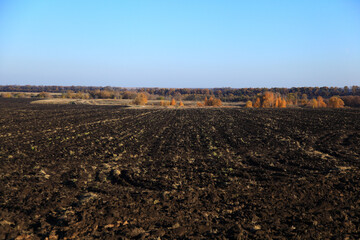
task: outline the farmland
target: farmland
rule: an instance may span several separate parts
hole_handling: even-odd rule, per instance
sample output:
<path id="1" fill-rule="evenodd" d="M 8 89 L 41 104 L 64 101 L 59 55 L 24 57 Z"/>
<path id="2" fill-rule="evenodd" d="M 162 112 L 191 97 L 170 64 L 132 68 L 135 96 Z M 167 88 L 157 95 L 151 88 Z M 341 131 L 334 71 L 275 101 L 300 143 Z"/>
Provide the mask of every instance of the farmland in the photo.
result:
<path id="1" fill-rule="evenodd" d="M 44 105 L 31 104 L 29 99 L 0 99 L 0 239 L 82 239 L 86 238 L 117 239 L 233 239 L 355 239 L 360 237 L 360 109 L 282 109 L 206 108 L 176 108 L 130 109 L 119 106 L 71 105 Z"/>

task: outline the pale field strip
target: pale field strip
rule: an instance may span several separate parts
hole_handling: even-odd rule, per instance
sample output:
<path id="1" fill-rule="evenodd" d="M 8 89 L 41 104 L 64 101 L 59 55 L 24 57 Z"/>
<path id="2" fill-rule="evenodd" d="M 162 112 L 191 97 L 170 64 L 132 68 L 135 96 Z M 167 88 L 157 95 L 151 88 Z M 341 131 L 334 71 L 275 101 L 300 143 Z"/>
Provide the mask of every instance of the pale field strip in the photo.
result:
<path id="1" fill-rule="evenodd" d="M 50 99 L 36 100 L 31 102 L 31 104 L 74 104 L 93 105 L 125 105 L 129 104 L 133 100 L 129 99 L 70 99 L 68 98 L 62 99 L 56 98 L 58 99 Z"/>
<path id="2" fill-rule="evenodd" d="M 41 93 L 42 92 L 0 92 L 0 96 L 2 94 L 24 94 L 25 97 L 33 97 Z M 56 93 L 46 92 L 52 96 L 60 96 L 63 94 L 61 93 Z"/>
<path id="3" fill-rule="evenodd" d="M 126 106 L 132 109 L 154 108 L 155 107 L 168 108 L 170 109 L 179 108 L 181 107 L 175 106 L 160 106 L 161 100 L 149 100 L 146 106 L 141 106 L 131 105 L 133 99 L 80 99 L 57 98 L 53 99 L 45 99 L 32 101 L 31 104 L 77 104 L 82 105 L 80 104 L 87 105 L 103 105 Z M 203 102 L 201 101 L 184 101 L 183 102 L 185 106 L 181 108 L 189 108 L 195 107 L 200 108 L 197 106 L 197 102 Z M 238 107 L 240 103 L 238 102 L 223 102 L 223 107 Z M 177 101 L 178 105 L 180 101 Z M 203 108 L 209 108 L 208 106 Z M 167 101 L 169 100 L 164 100 Z"/>

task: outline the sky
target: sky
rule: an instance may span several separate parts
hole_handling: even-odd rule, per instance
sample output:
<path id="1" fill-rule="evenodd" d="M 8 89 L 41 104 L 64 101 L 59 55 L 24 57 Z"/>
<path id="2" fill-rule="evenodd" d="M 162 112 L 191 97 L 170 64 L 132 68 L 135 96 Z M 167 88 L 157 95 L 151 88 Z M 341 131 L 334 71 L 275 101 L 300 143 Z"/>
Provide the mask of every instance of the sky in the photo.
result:
<path id="1" fill-rule="evenodd" d="M 210 0 L 96 0 L 0 0 L 0 85 L 35 85 L 145 87 L 201 88 L 228 87 L 236 88 L 253 87 L 351 86 L 360 84 L 360 0 L 354 0 Z"/>

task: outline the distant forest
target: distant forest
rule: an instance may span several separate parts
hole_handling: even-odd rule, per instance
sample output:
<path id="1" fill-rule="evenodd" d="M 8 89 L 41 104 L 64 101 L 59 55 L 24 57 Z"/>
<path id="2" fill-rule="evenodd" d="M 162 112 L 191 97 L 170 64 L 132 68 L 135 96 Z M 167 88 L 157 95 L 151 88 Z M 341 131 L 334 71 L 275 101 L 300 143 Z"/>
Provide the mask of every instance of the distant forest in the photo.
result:
<path id="1" fill-rule="evenodd" d="M 347 106 L 359 107 L 360 86 L 346 86 L 341 88 L 337 87 L 304 87 L 282 88 L 231 88 L 227 87 L 221 88 L 132 88 L 110 87 L 73 86 L 59 86 L 7 85 L 0 86 L 0 92 L 20 93 L 23 92 L 33 92 L 42 93 L 37 97 L 46 97 L 45 93 L 61 93 L 60 97 L 67 98 L 88 98 L 99 99 L 103 98 L 124 99 L 135 99 L 137 93 L 146 93 L 149 99 L 159 99 L 157 100 L 172 99 L 190 101 L 201 101 L 206 97 L 214 97 L 220 99 L 224 102 L 237 102 L 254 101 L 266 92 L 273 92 L 289 99 L 311 99 L 321 97 L 328 99 L 334 96 L 338 96 L 342 98 Z"/>
<path id="2" fill-rule="evenodd" d="M 267 91 L 278 93 L 282 95 L 286 95 L 291 94 L 296 95 L 300 98 L 304 94 L 306 94 L 308 98 L 313 98 L 319 96 L 326 98 L 334 96 L 347 96 L 351 95 L 356 96 L 360 96 L 360 86 L 352 86 L 350 87 L 346 86 L 342 88 L 336 87 L 304 87 L 282 88 L 230 88 L 226 87 L 222 88 L 132 88 L 110 87 L 73 86 L 39 86 L 27 85 L 23 86 L 19 85 L 0 85 L 0 92 L 38 92 L 61 93 L 66 93 L 70 91 L 77 93 L 79 92 L 86 93 L 92 93 L 102 91 L 115 92 L 119 92 L 120 96 L 127 92 L 145 92 L 151 95 L 157 95 L 167 97 L 172 97 L 183 96 L 184 100 L 198 100 L 197 96 L 203 97 L 204 96 L 214 96 L 221 99 L 223 101 L 243 101 L 255 99 L 259 95 Z"/>

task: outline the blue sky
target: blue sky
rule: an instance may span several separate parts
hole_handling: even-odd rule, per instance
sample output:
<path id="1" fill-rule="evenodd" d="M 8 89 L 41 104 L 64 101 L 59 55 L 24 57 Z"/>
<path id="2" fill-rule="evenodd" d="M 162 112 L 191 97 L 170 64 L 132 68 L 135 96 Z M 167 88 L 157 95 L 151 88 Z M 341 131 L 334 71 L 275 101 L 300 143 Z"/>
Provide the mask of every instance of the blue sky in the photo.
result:
<path id="1" fill-rule="evenodd" d="M 216 0 L 119 0 L 113 1 L 71 0 L 0 0 L 0 85 L 14 84 L 25 85 L 64 85 L 138 87 L 200 87 L 204 88 L 219 87 L 271 87 L 360 85 L 360 0 L 304 0 L 300 1 L 278 0 Z"/>

